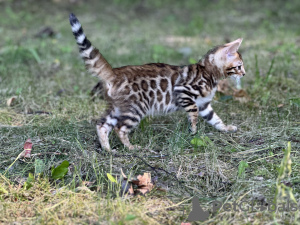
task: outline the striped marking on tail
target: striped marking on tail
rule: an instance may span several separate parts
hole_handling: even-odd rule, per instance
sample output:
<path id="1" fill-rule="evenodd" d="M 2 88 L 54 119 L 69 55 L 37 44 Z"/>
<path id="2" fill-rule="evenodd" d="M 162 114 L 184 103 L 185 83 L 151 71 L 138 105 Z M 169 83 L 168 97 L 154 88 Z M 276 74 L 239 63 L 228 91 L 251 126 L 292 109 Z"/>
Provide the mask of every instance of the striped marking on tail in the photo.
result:
<path id="1" fill-rule="evenodd" d="M 87 39 L 85 35 L 82 27 L 79 21 L 73 13 L 71 13 L 69 17 L 69 20 L 71 25 L 72 31 L 78 45 L 81 52 L 90 48 L 90 47 L 94 48 L 91 46 L 91 42 Z M 92 50 L 91 48 L 90 53 Z"/>
<path id="2" fill-rule="evenodd" d="M 84 33 L 83 29 L 79 21 L 73 13 L 72 12 L 69 16 L 69 20 L 71 25 L 72 31 L 78 45 L 81 57 L 84 59 L 85 64 L 88 71 L 97 76 L 98 76 L 104 80 L 109 82 L 110 81 L 114 78 L 114 74 L 111 66 L 101 54 L 97 48 L 93 47 L 91 43 L 87 38 Z"/>

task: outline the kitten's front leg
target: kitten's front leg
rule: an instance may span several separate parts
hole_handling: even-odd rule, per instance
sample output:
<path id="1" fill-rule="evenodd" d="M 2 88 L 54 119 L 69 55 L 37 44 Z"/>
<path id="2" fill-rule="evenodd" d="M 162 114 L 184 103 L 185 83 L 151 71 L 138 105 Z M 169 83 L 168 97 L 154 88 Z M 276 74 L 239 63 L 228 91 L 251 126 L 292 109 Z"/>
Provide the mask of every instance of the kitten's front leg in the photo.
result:
<path id="1" fill-rule="evenodd" d="M 218 130 L 226 132 L 235 132 L 237 131 L 237 127 L 232 125 L 228 125 L 226 126 L 217 114 L 214 112 L 209 101 L 209 103 L 206 103 L 199 107 L 199 113 L 203 119 L 205 119 L 207 123 L 208 123 L 213 126 Z"/>

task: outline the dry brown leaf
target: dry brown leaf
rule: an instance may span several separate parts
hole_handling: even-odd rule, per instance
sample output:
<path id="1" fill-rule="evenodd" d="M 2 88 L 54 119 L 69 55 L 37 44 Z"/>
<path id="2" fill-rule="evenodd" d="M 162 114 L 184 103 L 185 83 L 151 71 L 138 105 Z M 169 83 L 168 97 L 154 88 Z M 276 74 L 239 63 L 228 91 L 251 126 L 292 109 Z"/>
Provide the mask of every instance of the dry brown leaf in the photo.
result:
<path id="1" fill-rule="evenodd" d="M 242 103 L 246 103 L 251 100 L 250 99 L 250 98 L 246 91 L 243 89 L 236 89 L 230 86 L 230 84 L 228 80 L 220 80 L 217 87 L 217 91 L 222 93 L 226 95 L 232 95 L 234 100 L 236 100 Z"/>
<path id="2" fill-rule="evenodd" d="M 127 181 L 128 178 L 127 177 L 124 173 L 122 169 L 121 170 L 121 174 L 123 177 L 122 185 L 122 189 L 124 193 L 128 193 L 129 195 L 133 195 L 139 192 L 143 194 L 145 194 L 151 191 L 154 187 L 154 182 L 151 178 L 151 174 L 149 173 L 144 173 L 144 175 L 139 175 L 138 174 L 137 179 L 131 179 Z M 134 189 L 132 184 L 134 184 L 138 186 L 138 187 Z"/>
<path id="3" fill-rule="evenodd" d="M 13 104 L 17 98 L 18 97 L 14 96 L 10 98 L 9 98 L 6 103 L 7 103 L 7 107 L 8 105 L 9 107 L 13 105 Z"/>
<path id="4" fill-rule="evenodd" d="M 24 145 L 24 149 L 21 155 L 21 157 L 28 158 L 32 157 L 31 156 L 32 144 L 33 146 L 31 139 L 29 139 L 31 138 L 27 139 Z"/>
<path id="5" fill-rule="evenodd" d="M 153 189 L 154 185 L 151 180 L 151 174 L 149 173 L 144 173 L 144 175 L 139 175 L 137 176 L 137 180 L 134 180 L 131 182 L 135 184 L 139 186 L 138 187 L 137 191 L 141 192 L 143 194 L 147 193 L 151 191 Z"/>
<path id="6" fill-rule="evenodd" d="M 284 104 L 281 104 L 277 105 L 277 108 L 281 108 L 285 105 Z"/>
<path id="7" fill-rule="evenodd" d="M 247 97 L 248 96 L 245 90 L 241 89 L 239 90 L 235 90 L 233 96 L 235 97 L 239 97 L 239 98 L 243 97 Z"/>
<path id="8" fill-rule="evenodd" d="M 233 96 L 235 101 L 236 100 L 237 100 L 242 103 L 247 103 L 250 99 L 250 98 L 246 91 L 242 89 L 238 90 L 234 90 Z"/>

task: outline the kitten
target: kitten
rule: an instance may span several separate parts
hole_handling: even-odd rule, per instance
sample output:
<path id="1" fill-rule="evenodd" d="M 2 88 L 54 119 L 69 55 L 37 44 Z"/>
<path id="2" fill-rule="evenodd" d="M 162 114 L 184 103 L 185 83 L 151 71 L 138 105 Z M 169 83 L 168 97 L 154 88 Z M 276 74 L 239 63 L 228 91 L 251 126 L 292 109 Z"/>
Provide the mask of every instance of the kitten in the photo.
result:
<path id="1" fill-rule="evenodd" d="M 153 63 L 137 66 L 126 66 L 118 68 L 112 68 L 111 66 L 96 48 L 92 46 L 90 41 L 86 38 L 81 25 L 74 14 L 70 14 L 69 20 L 82 57 L 89 72 L 97 76 L 104 82 L 103 86 L 106 92 L 106 97 L 109 104 L 109 108 L 96 127 L 101 146 L 108 151 L 111 151 L 108 136 L 113 128 L 119 137 L 122 143 L 131 150 L 140 147 L 132 145 L 129 140 L 128 135 L 131 130 L 139 124 L 143 117 L 160 113 L 168 113 L 183 109 L 187 112 L 191 125 L 191 133 L 196 133 L 197 124 L 199 115 L 218 130 L 226 132 L 235 132 L 238 127 L 231 125 L 226 126 L 213 110 L 210 103 L 212 100 L 217 89 L 217 84 L 218 80 L 228 77 L 233 77 L 238 79 L 245 75 L 245 71 L 241 54 L 237 51 L 242 41 L 241 38 L 227 44 L 218 46 L 207 52 L 198 63 L 186 66 L 176 66 L 160 63 Z"/>

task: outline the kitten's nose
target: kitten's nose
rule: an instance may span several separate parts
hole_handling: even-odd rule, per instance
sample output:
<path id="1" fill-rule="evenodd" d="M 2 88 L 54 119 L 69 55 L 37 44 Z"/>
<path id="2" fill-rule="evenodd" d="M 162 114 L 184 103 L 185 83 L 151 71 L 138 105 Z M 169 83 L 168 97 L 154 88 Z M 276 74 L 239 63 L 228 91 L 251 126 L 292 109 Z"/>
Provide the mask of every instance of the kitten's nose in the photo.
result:
<path id="1" fill-rule="evenodd" d="M 244 74 L 241 75 L 245 76 L 245 72 Z"/>

